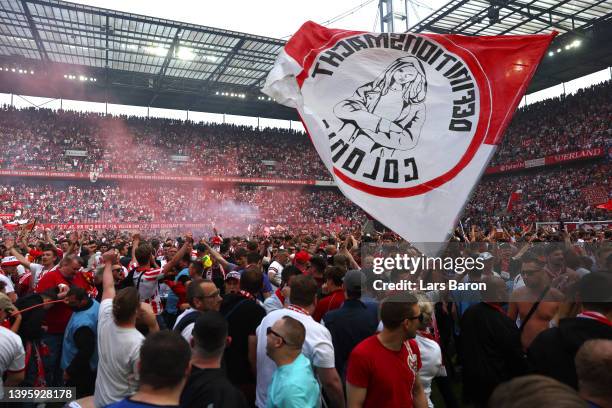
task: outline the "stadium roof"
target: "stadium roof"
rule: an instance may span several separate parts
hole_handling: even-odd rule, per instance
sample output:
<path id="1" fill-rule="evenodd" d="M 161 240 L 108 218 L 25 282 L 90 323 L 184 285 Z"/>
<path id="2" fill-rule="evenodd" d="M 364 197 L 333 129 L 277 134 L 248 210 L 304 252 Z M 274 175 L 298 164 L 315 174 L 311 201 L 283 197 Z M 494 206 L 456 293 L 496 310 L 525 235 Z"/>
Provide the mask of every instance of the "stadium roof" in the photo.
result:
<path id="1" fill-rule="evenodd" d="M 297 120 L 295 111 L 275 103 L 259 92 L 280 48 L 286 43 L 282 40 L 76 4 L 58 0 L 0 0 L 0 92 L 131 105 Z M 528 91 L 532 92 L 612 66 L 612 5 L 609 0 L 453 0 L 409 30 L 420 32 L 450 32 L 470 35 L 515 34 L 530 34 L 555 30 L 563 34 L 556 38 L 552 48 L 562 51 L 544 59 Z M 577 39 L 582 42 L 582 46 L 563 51 Z M 8 70 L 30 72 L 36 75 L 16 75 Z"/>
<path id="2" fill-rule="evenodd" d="M 258 116 L 294 117 L 293 112 L 263 98 L 259 91 L 280 50 L 285 42 L 281 40 L 93 7 L 54 0 L 0 0 L 0 61 L 18 64 L 22 68 L 54 76 L 46 83 L 47 93 L 39 88 L 34 96 L 45 92 L 45 96 L 70 98 L 69 92 L 75 82 L 81 82 L 79 91 L 93 95 L 98 88 L 98 100 L 113 99 L 117 103 L 185 109 Z M 10 81 L 1 90 L 16 93 L 15 84 Z"/>
<path id="3" fill-rule="evenodd" d="M 499 35 L 512 34 L 519 35 L 545 33 L 555 30 L 560 34 L 553 42 L 550 49 L 553 55 L 545 56 L 527 92 L 533 92 L 595 72 L 612 66 L 612 1 L 608 0 L 452 0 L 408 30 L 412 32 L 426 32 L 471 35 Z"/>
<path id="4" fill-rule="evenodd" d="M 573 32 L 584 31 L 600 21 L 604 21 L 612 16 L 612 2 L 608 0 L 491 0 L 451 0 L 451 1 L 412 27 L 409 31 L 421 32 L 426 31 L 438 33 L 456 33 L 468 35 L 496 35 L 513 34 L 517 35 L 536 34 L 555 30 L 562 34 Z"/>

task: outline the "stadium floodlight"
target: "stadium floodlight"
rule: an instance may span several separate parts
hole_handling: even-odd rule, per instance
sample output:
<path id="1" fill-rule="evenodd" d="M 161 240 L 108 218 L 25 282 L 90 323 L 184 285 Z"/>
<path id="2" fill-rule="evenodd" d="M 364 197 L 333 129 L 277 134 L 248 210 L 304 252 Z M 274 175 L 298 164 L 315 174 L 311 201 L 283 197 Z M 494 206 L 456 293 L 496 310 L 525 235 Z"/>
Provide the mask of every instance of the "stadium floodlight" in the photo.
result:
<path id="1" fill-rule="evenodd" d="M 551 51 L 547 54 L 551 57 L 554 56 L 554 52 Z"/>
<path id="2" fill-rule="evenodd" d="M 194 59 L 195 55 L 195 54 L 192 49 L 185 47 L 180 47 L 177 53 L 177 57 L 180 59 L 185 60 L 190 60 Z"/>
<path id="3" fill-rule="evenodd" d="M 215 91 L 215 95 L 219 95 L 219 94 L 218 90 L 216 93 Z"/>
<path id="4" fill-rule="evenodd" d="M 571 47 L 571 45 L 566 45 L 565 48 L 567 50 L 569 50 Z"/>
<path id="5" fill-rule="evenodd" d="M 147 53 L 162 57 L 166 56 L 167 54 L 167 49 L 163 47 L 159 46 L 154 47 L 152 46 L 150 47 L 146 47 L 145 49 Z"/>
<path id="6" fill-rule="evenodd" d="M 34 73 L 33 69 L 32 71 L 31 69 L 30 74 L 33 75 Z"/>
<path id="7" fill-rule="evenodd" d="M 560 53 L 562 51 L 561 48 L 558 48 L 557 51 L 557 53 Z"/>
<path id="8" fill-rule="evenodd" d="M 12 67 L 11 72 L 15 72 L 15 68 L 13 68 Z"/>
<path id="9" fill-rule="evenodd" d="M 574 40 L 572 44 L 575 47 L 579 47 L 581 44 L 581 40 Z"/>
<path id="10" fill-rule="evenodd" d="M 79 80 L 82 81 L 86 81 L 87 79 L 87 77 L 81 75 L 80 77 L 79 75 Z"/>

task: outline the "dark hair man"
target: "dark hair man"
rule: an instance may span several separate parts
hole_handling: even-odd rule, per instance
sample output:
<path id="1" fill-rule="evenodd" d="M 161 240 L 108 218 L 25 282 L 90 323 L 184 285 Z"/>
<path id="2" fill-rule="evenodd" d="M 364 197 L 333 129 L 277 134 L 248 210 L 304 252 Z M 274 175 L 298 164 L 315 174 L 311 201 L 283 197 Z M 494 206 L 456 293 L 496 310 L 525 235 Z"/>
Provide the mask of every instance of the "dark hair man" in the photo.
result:
<path id="1" fill-rule="evenodd" d="M 421 366 L 419 350 L 414 339 L 422 317 L 416 298 L 410 294 L 397 294 L 389 297 L 382 303 L 380 313 L 383 326 L 382 332 L 367 338 L 356 346 L 349 358 L 346 374 L 347 388 L 347 404 L 348 408 L 367 407 L 389 407 L 412 406 L 419 408 L 428 407 L 424 391 L 417 374 Z"/>
<path id="2" fill-rule="evenodd" d="M 252 404 L 255 400 L 256 344 L 256 329 L 259 324 L 266 314 L 264 309 L 256 297 L 263 285 L 263 274 L 260 269 L 253 265 L 249 267 L 242 273 L 240 281 L 240 292 L 236 294 L 228 294 L 223 301 L 220 310 L 228 322 L 229 328 L 229 336 L 233 339 L 225 356 L 229 380 L 244 393 L 248 403 Z"/>
<path id="3" fill-rule="evenodd" d="M 99 355 L 98 368 L 94 396 L 94 406 L 101 407 L 116 402 L 135 393 L 137 386 L 137 365 L 141 345 L 145 337 L 136 328 L 136 322 L 138 314 L 143 323 L 148 326 L 150 333 L 159 330 L 155 316 L 150 305 L 141 302 L 136 288 L 128 287 L 116 292 L 112 272 L 112 266 L 116 263 L 117 253 L 113 250 L 103 254 L 102 258 L 105 264 L 103 275 L 103 294 L 98 317 L 98 351 Z"/>
<path id="4" fill-rule="evenodd" d="M 146 338 L 141 346 L 138 366 L 139 380 L 138 390 L 135 394 L 108 406 L 114 408 L 150 408 L 151 406 L 178 407 L 181 394 L 183 390 L 191 368 L 190 361 L 191 351 L 187 342 L 177 333 L 170 331 L 162 331 L 153 333 Z"/>
<path id="5" fill-rule="evenodd" d="M 66 302 L 73 311 L 65 331 L 62 350 L 61 367 L 64 372 L 64 378 L 66 385 L 76 387 L 77 391 L 76 398 L 93 395 L 94 389 L 98 359 L 96 343 L 99 308 L 99 302 L 89 298 L 86 291 L 79 287 L 72 287 L 66 295 Z"/>
<path id="6" fill-rule="evenodd" d="M 536 257 L 525 254 L 522 259 L 521 274 L 525 285 L 514 290 L 511 296 L 509 306 L 508 315 L 513 321 L 520 315 L 521 323 L 521 342 L 524 349 L 527 349 L 535 337 L 540 333 L 548 328 L 551 320 L 554 318 L 559 308 L 559 304 L 564 298 L 563 294 L 558 290 L 551 287 L 551 281 L 549 276 L 544 269 L 544 263 Z"/>
<path id="7" fill-rule="evenodd" d="M 212 406 L 216 408 L 244 408 L 248 406 L 242 393 L 230 383 L 225 374 L 225 370 L 221 368 L 224 351 L 230 340 L 228 336 L 228 325 L 223 315 L 215 311 L 206 311 L 197 319 L 192 333 L 193 337 L 191 341 L 192 355 L 192 370 L 180 400 L 180 407 L 185 408 L 198 408 Z"/>
<path id="8" fill-rule="evenodd" d="M 612 340 L 612 275 L 605 273 L 591 273 L 582 277 L 578 283 L 578 291 L 577 295 L 583 311 L 574 318 L 561 319 L 558 327 L 545 330 L 535 338 L 527 352 L 530 369 L 536 373 L 552 377 L 576 389 L 578 385 L 574 359 L 579 348 L 586 341 L 592 339 L 603 339 Z"/>
<path id="9" fill-rule="evenodd" d="M 198 278 L 191 281 L 187 289 L 187 302 L 191 306 L 180 315 L 179 315 L 174 326 L 173 330 L 178 332 L 184 337 L 186 341 L 190 342 L 195 322 L 202 312 L 211 310 L 215 311 L 219 311 L 222 300 L 219 290 L 212 281 L 205 279 Z"/>

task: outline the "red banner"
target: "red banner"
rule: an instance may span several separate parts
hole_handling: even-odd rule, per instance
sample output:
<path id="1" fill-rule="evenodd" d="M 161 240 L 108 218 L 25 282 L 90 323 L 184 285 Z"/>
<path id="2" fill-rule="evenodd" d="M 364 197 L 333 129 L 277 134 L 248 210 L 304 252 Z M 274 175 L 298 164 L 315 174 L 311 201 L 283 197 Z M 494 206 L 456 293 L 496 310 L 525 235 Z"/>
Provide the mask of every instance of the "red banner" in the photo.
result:
<path id="1" fill-rule="evenodd" d="M 82 223 L 78 224 L 38 224 L 38 226 L 46 228 L 58 228 L 64 230 L 102 230 L 106 229 L 117 230 L 146 230 L 169 229 L 210 229 L 211 227 L 210 223 Z"/>
<path id="2" fill-rule="evenodd" d="M 579 160 L 596 158 L 605 156 L 605 149 L 598 147 L 596 148 L 548 156 L 529 160 L 511 163 L 488 167 L 484 174 L 492 174 L 508 172 L 526 169 L 528 168 L 539 167 L 562 163 Z"/>
<path id="3" fill-rule="evenodd" d="M 103 173 L 92 175 L 88 173 L 78 172 L 29 171 L 0 169 L 0 176 L 38 178 L 77 179 L 82 180 L 95 178 L 95 180 L 112 180 L 117 181 L 121 180 L 130 181 L 171 181 L 188 182 L 211 183 L 232 183 L 257 184 L 302 185 L 314 185 L 316 180 L 295 180 L 272 178 L 248 178 L 240 177 L 182 176 L 147 174 L 119 174 Z"/>

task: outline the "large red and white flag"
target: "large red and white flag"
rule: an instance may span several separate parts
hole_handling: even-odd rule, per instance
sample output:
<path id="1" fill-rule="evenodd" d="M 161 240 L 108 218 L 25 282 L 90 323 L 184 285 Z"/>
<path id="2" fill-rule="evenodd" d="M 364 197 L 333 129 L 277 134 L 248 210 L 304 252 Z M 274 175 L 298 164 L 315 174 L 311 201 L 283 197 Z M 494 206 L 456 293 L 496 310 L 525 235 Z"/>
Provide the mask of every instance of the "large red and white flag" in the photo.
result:
<path id="1" fill-rule="evenodd" d="M 293 35 L 279 55 L 262 91 L 280 103 L 297 109 L 317 151 L 342 192 L 351 200 L 388 227 L 410 242 L 442 242 L 446 240 L 472 191 L 495 150 L 546 49 L 555 35 L 472 37 L 458 35 L 369 33 L 326 28 L 308 21 Z"/>

